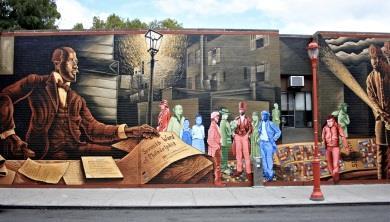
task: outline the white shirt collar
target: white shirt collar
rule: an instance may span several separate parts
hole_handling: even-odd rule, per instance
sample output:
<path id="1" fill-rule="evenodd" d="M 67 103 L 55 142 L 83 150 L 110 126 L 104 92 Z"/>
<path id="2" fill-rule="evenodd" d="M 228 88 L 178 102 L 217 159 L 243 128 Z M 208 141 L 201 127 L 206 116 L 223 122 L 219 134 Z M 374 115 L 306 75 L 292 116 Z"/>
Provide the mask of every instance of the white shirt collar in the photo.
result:
<path id="1" fill-rule="evenodd" d="M 58 72 L 53 72 L 53 73 L 56 83 L 60 82 L 64 82 L 63 78 L 61 76 Z M 70 86 L 70 82 L 66 82 L 65 84 L 69 86 Z"/>

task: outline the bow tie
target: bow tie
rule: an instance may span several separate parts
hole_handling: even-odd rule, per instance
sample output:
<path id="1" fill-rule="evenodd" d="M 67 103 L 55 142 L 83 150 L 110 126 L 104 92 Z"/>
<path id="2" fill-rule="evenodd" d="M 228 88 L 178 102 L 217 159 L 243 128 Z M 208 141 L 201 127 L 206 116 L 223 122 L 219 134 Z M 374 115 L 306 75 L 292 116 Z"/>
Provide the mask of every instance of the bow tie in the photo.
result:
<path id="1" fill-rule="evenodd" d="M 67 92 L 70 90 L 70 86 L 62 82 L 58 82 L 57 85 L 57 87 L 62 88 Z"/>

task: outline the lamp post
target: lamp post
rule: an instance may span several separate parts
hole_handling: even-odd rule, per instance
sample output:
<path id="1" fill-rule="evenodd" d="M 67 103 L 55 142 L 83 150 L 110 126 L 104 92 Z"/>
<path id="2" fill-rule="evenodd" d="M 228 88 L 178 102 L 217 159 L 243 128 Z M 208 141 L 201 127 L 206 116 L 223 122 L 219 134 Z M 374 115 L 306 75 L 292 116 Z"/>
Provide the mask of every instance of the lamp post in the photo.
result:
<path id="1" fill-rule="evenodd" d="M 318 109 L 317 86 L 317 68 L 319 51 L 319 47 L 317 42 L 313 39 L 307 46 L 308 55 L 311 61 L 312 70 L 313 92 L 313 120 L 314 126 L 313 124 L 314 136 L 314 158 L 312 163 L 313 171 L 313 181 L 314 179 L 313 187 L 313 191 L 311 195 L 310 199 L 314 201 L 321 201 L 325 199 L 321 191 L 320 184 L 320 160 L 318 144 Z"/>
<path id="2" fill-rule="evenodd" d="M 163 35 L 160 33 L 150 29 L 145 35 L 145 39 L 147 46 L 147 52 L 149 52 L 151 56 L 150 69 L 151 67 L 150 74 L 149 92 L 148 95 L 148 104 L 147 123 L 152 126 L 152 112 L 153 92 L 153 83 L 154 65 L 155 61 L 154 56 L 158 53 L 161 43 Z"/>

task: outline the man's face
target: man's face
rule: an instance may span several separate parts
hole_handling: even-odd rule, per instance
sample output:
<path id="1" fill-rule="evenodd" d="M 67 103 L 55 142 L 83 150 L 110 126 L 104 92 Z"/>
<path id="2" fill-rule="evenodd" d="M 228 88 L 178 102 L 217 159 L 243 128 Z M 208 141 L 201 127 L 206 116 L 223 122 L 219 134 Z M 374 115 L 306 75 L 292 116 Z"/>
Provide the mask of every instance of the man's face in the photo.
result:
<path id="1" fill-rule="evenodd" d="M 229 115 L 226 113 L 225 112 L 222 116 L 223 121 L 224 120 L 227 120 Z"/>
<path id="2" fill-rule="evenodd" d="M 219 115 L 217 115 L 214 119 L 214 120 L 217 124 L 219 121 Z"/>
<path id="3" fill-rule="evenodd" d="M 269 119 L 269 114 L 264 112 L 262 114 L 261 112 L 262 121 L 268 121 Z"/>
<path id="4" fill-rule="evenodd" d="M 182 115 L 183 113 L 183 109 L 181 105 L 177 105 L 175 108 L 175 111 L 174 111 L 176 115 Z"/>
<path id="5" fill-rule="evenodd" d="M 257 122 L 259 120 L 259 116 L 257 114 L 253 114 L 252 116 L 252 120 L 255 122 Z"/>
<path id="6" fill-rule="evenodd" d="M 334 119 L 328 119 L 327 122 L 328 127 L 333 127 L 334 123 L 335 123 Z"/>
<path id="7" fill-rule="evenodd" d="M 67 60 L 62 62 L 60 65 L 60 69 L 59 71 L 61 76 L 65 81 L 70 82 L 75 82 L 78 71 L 78 60 L 75 52 L 70 52 Z"/>
<path id="8" fill-rule="evenodd" d="M 243 109 L 239 109 L 239 111 L 240 115 L 244 115 L 245 114 L 245 110 Z"/>
<path id="9" fill-rule="evenodd" d="M 371 60 L 371 64 L 373 68 L 373 69 L 378 71 L 379 60 L 378 57 L 371 57 L 370 62 Z"/>
<path id="10" fill-rule="evenodd" d="M 165 105 L 161 104 L 160 105 L 160 110 L 164 110 L 165 109 Z"/>

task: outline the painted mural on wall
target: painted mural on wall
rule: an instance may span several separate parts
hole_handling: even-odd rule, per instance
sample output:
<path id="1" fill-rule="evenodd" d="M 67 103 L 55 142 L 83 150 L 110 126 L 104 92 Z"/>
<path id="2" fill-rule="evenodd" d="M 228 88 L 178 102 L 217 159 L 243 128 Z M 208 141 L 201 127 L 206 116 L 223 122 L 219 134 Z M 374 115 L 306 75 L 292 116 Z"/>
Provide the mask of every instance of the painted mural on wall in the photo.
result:
<path id="1" fill-rule="evenodd" d="M 1 87 L 1 154 L 6 160 L 5 165 L 9 173 L 7 184 L 38 184 L 42 183 L 75 185 L 99 183 L 103 184 L 204 183 L 222 185 L 221 169 L 215 174 L 217 156 L 210 155 L 210 147 L 205 143 L 211 139 L 205 132 L 210 126 L 210 115 L 214 109 L 218 114 L 222 107 L 238 106 L 240 101 L 249 101 L 250 110 L 268 108 L 268 100 L 255 93 L 260 84 L 268 84 L 271 91 L 269 98 L 273 102 L 277 97 L 278 75 L 271 75 L 272 66 L 278 67 L 278 61 L 266 61 L 267 48 L 277 48 L 277 44 L 270 44 L 273 40 L 267 35 L 165 35 L 159 52 L 156 57 L 155 78 L 153 85 L 153 118 L 151 126 L 146 125 L 147 94 L 150 76 L 150 56 L 147 52 L 143 34 L 128 35 L 82 36 L 67 36 L 50 39 L 46 37 L 14 37 L 14 71 L 9 78 L 5 77 Z M 40 172 L 35 172 L 37 167 L 58 173 L 52 178 L 46 180 Z M 37 64 L 29 67 L 24 62 L 29 55 Z M 249 158 L 244 168 L 249 176 L 251 167 Z M 239 61 L 235 58 L 237 51 L 247 59 Z M 249 142 L 247 134 L 245 150 L 248 154 Z M 229 161 L 225 152 L 225 169 Z M 246 175 L 241 182 L 249 181 Z M 234 172 L 242 172 L 237 170 L 234 163 Z M 261 63 L 262 69 L 255 69 Z M 108 179 L 103 182 L 98 179 Z"/>
<path id="2" fill-rule="evenodd" d="M 324 50 L 320 53 L 327 68 L 347 87 L 350 94 L 345 93 L 344 98 L 348 104 L 353 105 L 350 109 L 354 110 L 360 105 L 367 109 L 369 118 L 357 117 L 360 119 L 367 122 L 368 126 L 374 127 L 375 140 L 377 151 L 377 175 L 378 179 L 388 179 L 390 166 L 389 162 L 390 158 L 388 154 L 389 147 L 390 111 L 390 78 L 389 39 L 369 38 L 360 38 L 342 37 L 324 40 L 320 35 L 319 37 Z M 350 122 L 348 117 L 348 123 L 358 121 L 354 115 Z M 358 102 L 352 102 L 358 98 Z M 340 120 L 345 120 L 345 117 Z"/>
<path id="3" fill-rule="evenodd" d="M 312 181 L 311 162 L 313 151 L 310 134 L 292 138 L 298 128 L 287 127 L 286 118 L 290 118 L 285 108 L 293 106 L 299 114 L 298 104 L 290 104 L 294 99 L 284 101 L 282 94 L 282 68 L 289 60 L 282 61 L 281 38 L 277 31 L 247 32 L 231 34 L 165 34 L 156 59 L 153 87 L 152 122 L 147 126 L 148 93 L 150 74 L 150 56 L 147 50 L 143 34 L 111 35 L 39 36 L 14 36 L 12 58 L 13 69 L 7 68 L 7 75 L 0 75 L 0 134 L 0 153 L 3 159 L 0 167 L 8 172 L 0 180 L 0 184 L 18 184 L 33 185 L 52 184 L 109 186 L 114 185 L 132 186 L 154 184 L 206 184 L 210 186 L 249 186 L 256 180 L 261 182 L 286 181 Z M 335 121 L 348 140 L 348 146 L 340 142 L 344 140 L 325 134 L 323 140 L 330 139 L 321 149 L 322 178 L 326 180 L 369 179 L 386 178 L 389 114 L 389 46 L 387 40 L 377 39 L 323 38 L 319 36 L 321 47 L 321 61 L 328 71 L 323 78 L 334 78 L 341 87 L 334 90 L 332 85 L 320 86 L 320 96 L 321 116 L 330 115 L 337 109 Z M 327 101 L 321 98 L 321 87 L 325 87 L 341 95 Z M 367 122 L 366 132 L 360 135 L 361 126 L 357 118 L 367 118 L 367 109 L 371 116 Z M 310 91 L 304 91 L 305 108 L 311 103 Z M 262 178 L 254 174 L 256 167 L 261 168 Z M 298 95 L 302 88 L 292 88 L 293 95 Z M 304 127 L 310 130 L 311 124 L 306 123 Z M 54 172 L 49 178 L 44 172 Z M 331 133 L 333 125 L 328 128 Z"/>

